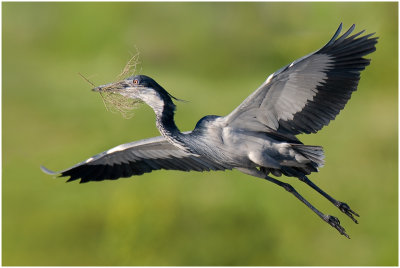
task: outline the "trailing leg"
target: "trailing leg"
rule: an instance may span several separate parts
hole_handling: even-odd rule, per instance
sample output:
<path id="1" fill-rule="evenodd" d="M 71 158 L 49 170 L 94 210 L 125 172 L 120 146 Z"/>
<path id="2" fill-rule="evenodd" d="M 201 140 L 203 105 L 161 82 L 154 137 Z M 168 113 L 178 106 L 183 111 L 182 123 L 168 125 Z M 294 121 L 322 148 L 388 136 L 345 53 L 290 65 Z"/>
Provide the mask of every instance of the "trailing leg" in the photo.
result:
<path id="1" fill-rule="evenodd" d="M 349 207 L 346 203 L 342 202 L 339 201 L 335 199 L 321 189 L 310 180 L 309 180 L 307 176 L 303 176 L 299 177 L 299 181 L 300 180 L 308 185 L 318 192 L 332 203 L 337 207 L 344 213 L 350 217 L 355 223 L 359 223 L 358 222 L 354 217 L 355 216 L 359 217 L 359 215 Z"/>
<path id="2" fill-rule="evenodd" d="M 273 178 L 266 175 L 262 172 L 256 169 L 237 168 L 237 169 L 246 174 L 265 179 L 283 188 L 293 195 L 299 200 L 303 203 L 309 208 L 323 220 L 339 231 L 339 233 L 347 237 L 348 238 L 350 238 L 345 231 L 345 230 L 340 224 L 340 223 L 339 219 L 333 216 L 324 214 L 320 211 L 317 209 L 297 192 L 294 188 L 294 187 L 287 183 L 285 183 Z"/>

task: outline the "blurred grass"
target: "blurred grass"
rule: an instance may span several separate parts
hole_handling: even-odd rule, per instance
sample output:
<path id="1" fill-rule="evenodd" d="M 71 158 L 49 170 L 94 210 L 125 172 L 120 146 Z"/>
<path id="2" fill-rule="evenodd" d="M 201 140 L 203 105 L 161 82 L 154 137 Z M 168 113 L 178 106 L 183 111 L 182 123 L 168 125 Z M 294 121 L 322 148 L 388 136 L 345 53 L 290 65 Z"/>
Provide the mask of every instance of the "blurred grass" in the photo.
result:
<path id="1" fill-rule="evenodd" d="M 3 265 L 381 265 L 398 265 L 398 259 L 398 109 L 398 12 L 397 3 L 96 3 L 22 3 L 2 3 L 3 27 L 2 105 L 3 109 L 2 252 Z M 182 131 L 192 129 L 198 119 L 207 114 L 226 115 L 263 82 L 270 73 L 298 58 L 321 47 L 333 34 L 341 21 L 347 29 L 354 22 L 357 30 L 375 31 L 380 38 L 376 52 L 371 55 L 372 63 L 362 74 L 359 89 L 336 120 L 316 135 L 301 136 L 304 143 L 324 145 L 327 165 L 311 177 L 315 182 L 338 199 L 348 202 L 361 216 L 359 225 L 354 224 L 319 195 L 293 179 L 287 179 L 314 204 L 324 212 L 338 216 L 352 238 L 348 241 L 316 217 L 299 202 L 275 186 L 236 172 L 190 173 L 161 171 L 130 179 L 81 185 L 52 179 L 40 172 L 39 165 L 43 164 L 56 170 L 65 168 L 92 155 L 122 143 L 158 135 L 150 107 L 142 106 L 129 121 L 105 110 L 99 96 L 90 92 L 90 86 L 76 74 L 80 71 L 98 85 L 113 81 L 137 47 L 141 54 L 141 72 L 153 77 L 176 97 L 191 101 L 178 104 L 176 120 Z"/>

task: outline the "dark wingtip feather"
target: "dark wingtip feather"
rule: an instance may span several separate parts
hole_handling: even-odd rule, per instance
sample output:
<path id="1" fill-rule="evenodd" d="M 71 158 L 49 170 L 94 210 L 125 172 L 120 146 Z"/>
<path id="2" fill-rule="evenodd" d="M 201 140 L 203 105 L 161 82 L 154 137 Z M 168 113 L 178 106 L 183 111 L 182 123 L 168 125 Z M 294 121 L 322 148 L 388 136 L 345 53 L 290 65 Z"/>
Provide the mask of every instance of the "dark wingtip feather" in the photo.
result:
<path id="1" fill-rule="evenodd" d="M 343 35 L 336 40 L 334 41 L 336 42 L 340 42 L 345 39 L 352 33 L 355 28 L 355 24 L 353 24 Z"/>
<path id="2" fill-rule="evenodd" d="M 70 177 L 67 181 L 66 179 L 66 183 L 74 181 L 78 179 L 79 178 L 74 177 L 76 178 L 72 177 Z"/>
<path id="3" fill-rule="evenodd" d="M 329 47 L 335 46 L 344 42 L 348 41 L 349 42 L 353 40 L 365 32 L 365 30 L 363 30 L 349 37 L 349 35 L 353 32 L 355 28 L 355 24 L 352 24 L 352 25 L 344 34 L 339 37 L 342 27 L 342 22 L 339 27 L 333 36 L 326 45 L 322 47 L 319 51 L 325 50 Z M 367 39 L 376 33 L 372 33 L 362 37 L 362 39 L 372 40 L 376 38 Z"/>
<path id="4" fill-rule="evenodd" d="M 336 39 L 339 35 L 342 29 L 342 25 L 343 25 L 341 22 L 338 28 L 333 36 L 330 40 L 324 47 L 331 45 Z"/>

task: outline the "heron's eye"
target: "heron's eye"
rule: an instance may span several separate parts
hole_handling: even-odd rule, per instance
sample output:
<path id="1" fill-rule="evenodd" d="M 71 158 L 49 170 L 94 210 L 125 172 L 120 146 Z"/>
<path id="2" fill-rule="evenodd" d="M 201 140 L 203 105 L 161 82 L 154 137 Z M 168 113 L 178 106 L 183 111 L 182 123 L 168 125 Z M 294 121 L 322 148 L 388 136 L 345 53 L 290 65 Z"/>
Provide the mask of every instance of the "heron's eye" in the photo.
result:
<path id="1" fill-rule="evenodd" d="M 134 79 L 133 82 L 133 84 L 137 85 L 138 83 L 139 85 L 139 80 L 138 79 Z"/>

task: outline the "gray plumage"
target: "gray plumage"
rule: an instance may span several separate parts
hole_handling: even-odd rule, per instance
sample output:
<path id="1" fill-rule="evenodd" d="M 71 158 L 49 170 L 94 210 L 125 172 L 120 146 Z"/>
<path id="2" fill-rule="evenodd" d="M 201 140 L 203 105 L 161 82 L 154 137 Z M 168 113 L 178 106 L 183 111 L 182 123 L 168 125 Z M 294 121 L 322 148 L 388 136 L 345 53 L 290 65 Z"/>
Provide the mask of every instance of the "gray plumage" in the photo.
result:
<path id="1" fill-rule="evenodd" d="M 202 171 L 236 169 L 247 174 L 268 180 L 286 189 L 342 234 L 348 237 L 337 218 L 320 212 L 306 200 L 290 185 L 267 175 L 296 177 L 306 183 L 329 200 L 357 223 L 353 216 L 359 216 L 346 204 L 334 199 L 319 188 L 308 179 L 307 175 L 318 170 L 324 163 L 324 155 L 322 147 L 302 144 L 295 136 L 302 133 L 308 134 L 317 132 L 335 118 L 357 88 L 361 72 L 371 61 L 362 57 L 375 51 L 376 38 L 371 38 L 372 34 L 361 36 L 362 32 L 350 36 L 355 27 L 354 25 L 340 37 L 341 24 L 333 37 L 324 47 L 282 68 L 268 77 L 264 83 L 227 116 L 206 116 L 199 121 L 193 131 L 181 133 L 174 122 L 175 105 L 170 94 L 149 76 L 137 75 L 118 82 L 98 87 L 92 90 L 99 92 L 110 92 L 121 95 L 127 98 L 140 99 L 150 106 L 156 114 L 156 125 L 162 136 L 120 145 L 90 158 L 64 171 L 54 172 L 42 167 L 43 171 L 52 175 L 69 176 L 69 181 L 80 179 L 80 182 L 110 180 L 144 174 L 158 169 L 189 171 Z"/>

